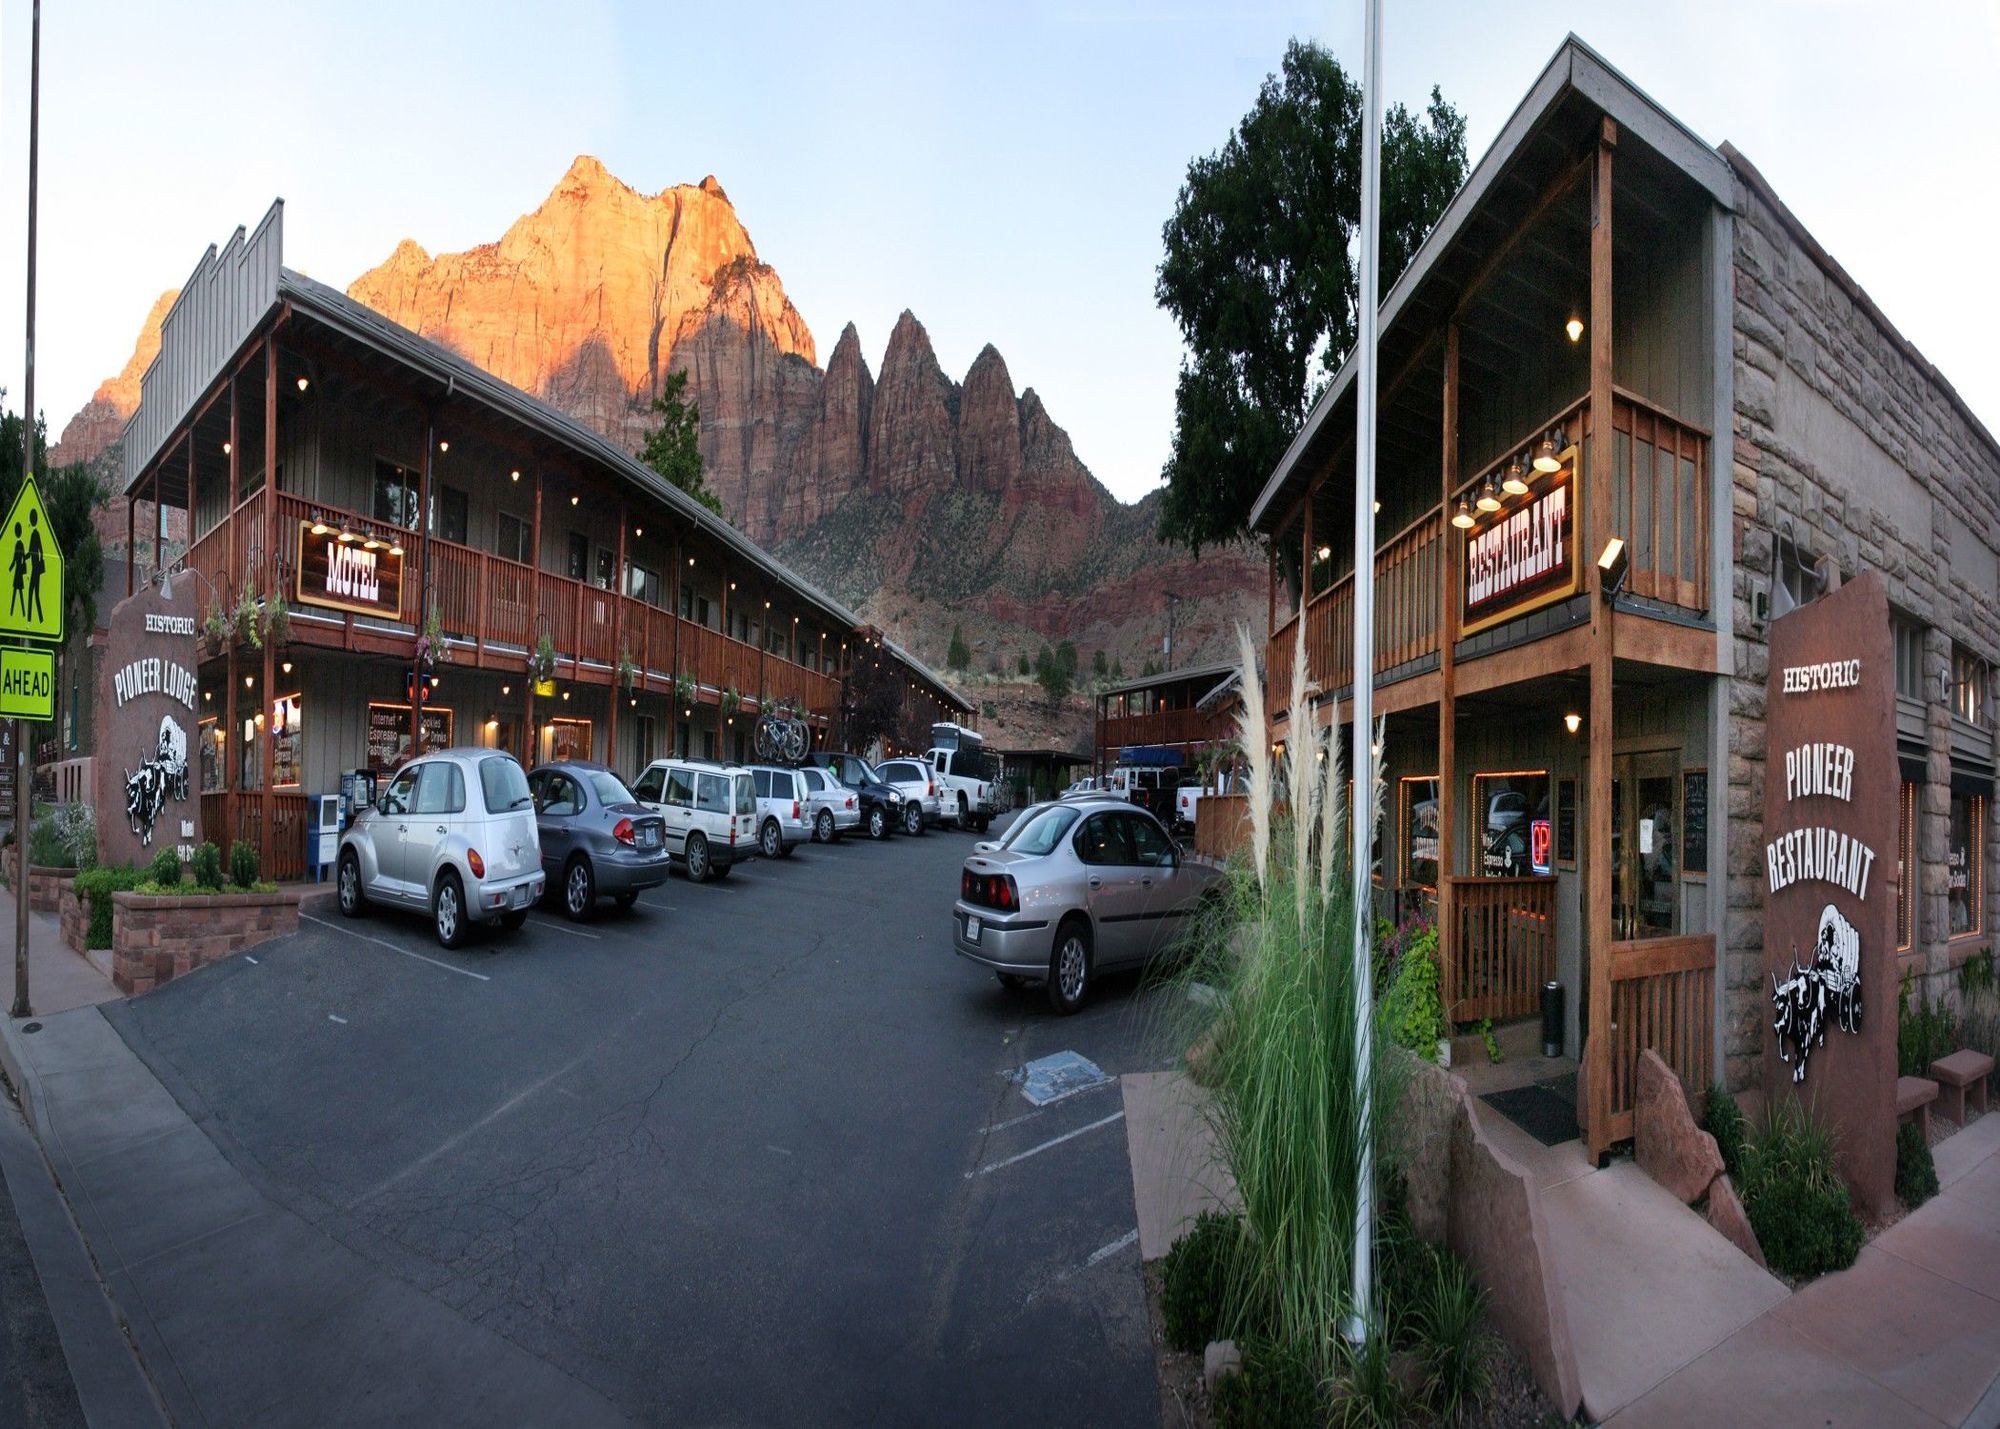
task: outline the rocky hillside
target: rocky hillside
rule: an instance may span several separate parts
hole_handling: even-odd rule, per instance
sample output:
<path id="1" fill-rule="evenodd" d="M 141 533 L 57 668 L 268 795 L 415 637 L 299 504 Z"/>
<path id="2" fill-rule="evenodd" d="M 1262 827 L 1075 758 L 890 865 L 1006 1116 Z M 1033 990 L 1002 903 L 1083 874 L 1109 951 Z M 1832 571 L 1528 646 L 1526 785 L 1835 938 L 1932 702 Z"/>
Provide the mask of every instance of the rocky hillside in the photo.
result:
<path id="1" fill-rule="evenodd" d="M 1221 654 L 1236 619 L 1261 620 L 1262 569 L 1242 550 L 1208 551 L 1199 563 L 1153 540 L 1157 497 L 1123 505 L 1088 472 L 1032 387 L 1018 392 L 1004 358 L 989 344 L 959 381 L 943 372 L 921 323 L 905 311 L 873 372 L 850 323 L 821 370 L 812 333 L 713 177 L 646 196 L 623 184 L 593 158 L 579 157 L 543 202 L 494 243 L 434 257 L 410 239 L 350 285 L 349 294 L 636 450 L 645 435 L 650 403 L 668 372 L 685 369 L 700 409 L 707 478 L 740 528 L 940 666 L 953 625 L 963 625 L 978 671 L 1013 672 L 1019 654 L 1069 638 L 1087 659 L 1100 648 L 1133 670 L 1160 648 L 1167 590 L 1182 595 L 1176 662 Z M 137 399 L 138 378 L 156 350 L 171 292 L 153 306 L 130 361 L 62 431 L 61 460 L 90 459 L 114 439 Z"/>

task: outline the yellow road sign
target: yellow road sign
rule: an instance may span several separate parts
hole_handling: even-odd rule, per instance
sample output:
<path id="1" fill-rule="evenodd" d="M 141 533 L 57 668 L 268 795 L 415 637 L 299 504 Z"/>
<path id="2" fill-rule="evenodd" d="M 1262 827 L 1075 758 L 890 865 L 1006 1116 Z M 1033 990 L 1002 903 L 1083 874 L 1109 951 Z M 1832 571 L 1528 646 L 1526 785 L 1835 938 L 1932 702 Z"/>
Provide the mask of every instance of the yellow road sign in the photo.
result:
<path id="1" fill-rule="evenodd" d="M 54 718 L 54 657 L 52 651 L 6 647 L 0 649 L 0 717 L 47 721 Z"/>
<path id="2" fill-rule="evenodd" d="M 42 503 L 32 474 L 24 482 L 0 530 L 0 588 L 6 592 L 5 608 L 0 608 L 0 635 L 59 642 L 63 639 L 64 617 L 63 584 L 64 561 Z"/>

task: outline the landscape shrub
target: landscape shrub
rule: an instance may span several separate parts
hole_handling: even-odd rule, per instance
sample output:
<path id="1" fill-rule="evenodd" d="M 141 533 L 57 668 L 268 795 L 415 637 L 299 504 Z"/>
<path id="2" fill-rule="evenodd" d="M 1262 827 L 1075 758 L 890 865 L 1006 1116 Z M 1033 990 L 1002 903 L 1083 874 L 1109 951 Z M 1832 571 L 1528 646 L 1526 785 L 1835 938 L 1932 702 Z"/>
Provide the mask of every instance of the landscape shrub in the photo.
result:
<path id="1" fill-rule="evenodd" d="M 149 866 L 147 881 L 164 889 L 172 889 L 182 882 L 183 865 L 176 849 L 169 847 L 157 851 Z"/>
<path id="2" fill-rule="evenodd" d="M 1485 1398 L 1491 1382 L 1492 1344 L 1485 1322 L 1486 1294 L 1463 1263 L 1448 1252 L 1439 1252 L 1426 1294 L 1415 1307 L 1412 1326 L 1417 1349 L 1426 1370 L 1425 1398 L 1438 1418 L 1449 1422 Z"/>
<path id="3" fill-rule="evenodd" d="M 1389 1040 L 1430 1061 L 1438 1061 L 1438 1041 L 1450 1034 L 1441 1000 L 1437 931 L 1429 927 L 1403 945 L 1392 966 L 1387 991 L 1382 999 L 1381 1014 Z"/>
<path id="4" fill-rule="evenodd" d="M 220 851 L 212 841 L 205 841 L 195 850 L 191 863 L 194 882 L 204 889 L 217 890 L 223 888 L 224 874 Z"/>
<path id="5" fill-rule="evenodd" d="M 1733 1180 L 1741 1181 L 1743 1148 L 1747 1134 L 1747 1123 L 1734 1098 L 1722 1084 L 1718 1082 L 1710 1084 L 1704 1095 L 1703 1118 L 1706 1128 L 1715 1140 L 1726 1170 Z"/>
<path id="6" fill-rule="evenodd" d="M 258 884 L 261 871 L 260 855 L 255 845 L 246 839 L 238 838 L 232 844 L 229 857 L 231 880 L 239 889 L 251 890 Z"/>
<path id="7" fill-rule="evenodd" d="M 1177 1350 L 1196 1352 L 1227 1333 L 1228 1299 L 1242 1231 L 1241 1217 L 1211 1211 L 1200 1214 L 1193 1227 L 1175 1242 L 1162 1263 L 1162 1311 L 1168 1342 Z"/>
<path id="8" fill-rule="evenodd" d="M 1959 1045 L 1980 1051 L 1995 1058 L 1996 1068 L 2000 1070 L 2000 993 L 1991 986 L 1965 994 L 1959 1029 Z M 1989 1085 L 2000 1079 L 2000 1071 L 1988 1076 Z"/>
<path id="9" fill-rule="evenodd" d="M 63 839 L 54 808 L 37 812 L 30 824 L 28 850 L 28 861 L 31 866 L 73 868 L 77 866 L 74 858 Z"/>
<path id="10" fill-rule="evenodd" d="M 1898 1019 L 1898 1058 L 1899 1076 L 1926 1076 L 1931 1062 L 1958 1049 L 1957 1020 L 1950 1006 L 1940 999 L 1933 1004 L 1912 1006 L 1912 979 L 1906 973 L 1899 994 Z"/>
<path id="11" fill-rule="evenodd" d="M 1804 1279 L 1850 1266 L 1858 1255 L 1864 1231 L 1851 1206 L 1849 1192 L 1834 1164 L 1834 1139 L 1829 1129 L 1794 1099 L 1780 1095 L 1753 1139 L 1743 1149 L 1743 1200 L 1752 1228 L 1771 1267 L 1783 1273 Z"/>
<path id="12" fill-rule="evenodd" d="M 76 801 L 57 805 L 54 811 L 54 820 L 57 838 L 68 855 L 68 866 L 80 869 L 93 868 L 97 862 L 97 836 L 94 807 L 87 802 Z"/>
<path id="13" fill-rule="evenodd" d="M 1939 1186 L 1933 1156 L 1920 1128 L 1914 1123 L 1904 1123 L 1898 1127 L 1895 1184 L 1896 1195 L 1906 1208 L 1915 1209 L 1937 1193 Z"/>
<path id="14" fill-rule="evenodd" d="M 1241 1370 L 1218 1381 L 1212 1406 L 1215 1429 L 1318 1429 L 1327 1422 L 1326 1404 L 1309 1360 L 1274 1341 L 1253 1339 L 1238 1345 L 1242 1355 Z"/>
<path id="15" fill-rule="evenodd" d="M 89 948 L 107 948 L 112 945 L 114 905 L 112 895 L 116 892 L 135 888 L 149 876 L 149 870 L 122 866 L 100 866 L 78 873 L 72 889 L 89 915 L 84 944 Z"/>

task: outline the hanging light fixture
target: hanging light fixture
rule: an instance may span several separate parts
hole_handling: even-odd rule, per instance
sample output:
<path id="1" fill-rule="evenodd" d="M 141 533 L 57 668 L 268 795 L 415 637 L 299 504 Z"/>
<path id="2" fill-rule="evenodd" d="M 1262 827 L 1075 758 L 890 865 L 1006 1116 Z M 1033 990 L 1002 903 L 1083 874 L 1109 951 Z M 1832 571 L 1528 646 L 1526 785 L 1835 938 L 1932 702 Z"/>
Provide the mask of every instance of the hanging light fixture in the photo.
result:
<path id="1" fill-rule="evenodd" d="M 1551 429 L 1544 436 L 1533 462 L 1535 470 L 1545 473 L 1552 473 L 1561 469 L 1561 463 L 1557 455 L 1558 449 L 1555 430 Z"/>
<path id="2" fill-rule="evenodd" d="M 1465 498 L 1461 496 L 1458 501 L 1456 511 L 1452 518 L 1452 526 L 1462 530 L 1471 528 L 1475 524 L 1475 520 Z"/>
<path id="3" fill-rule="evenodd" d="M 1572 710 L 1563 716 L 1565 726 L 1569 734 L 1573 736 L 1579 732 L 1582 720 L 1581 714 Z"/>
<path id="4" fill-rule="evenodd" d="M 1502 508 L 1497 473 L 1489 473 L 1475 504 L 1480 512 L 1489 513 L 1498 512 Z"/>
<path id="5" fill-rule="evenodd" d="M 315 521 L 311 528 L 311 534 L 316 537 L 326 535 L 330 528 L 322 521 Z"/>
<path id="6" fill-rule="evenodd" d="M 510 480 L 514 482 L 519 482 L 521 475 L 520 469 L 512 469 L 510 473 Z"/>
<path id="7" fill-rule="evenodd" d="M 1527 463 L 1521 455 L 1517 454 L 1501 483 L 1502 490 L 1508 495 L 1517 496 L 1527 495 L 1529 488 Z"/>
<path id="8" fill-rule="evenodd" d="M 449 449 L 449 441 L 445 439 L 440 439 L 438 443 L 438 449 L 440 453 L 448 453 Z"/>
<path id="9" fill-rule="evenodd" d="M 1565 327 L 1569 340 L 1573 343 L 1579 342 L 1584 330 L 1584 323 L 1579 316 L 1572 315 L 1566 322 Z"/>
<path id="10" fill-rule="evenodd" d="M 392 542 L 388 549 L 390 555 L 400 557 L 404 554 L 403 549 L 399 542 Z"/>

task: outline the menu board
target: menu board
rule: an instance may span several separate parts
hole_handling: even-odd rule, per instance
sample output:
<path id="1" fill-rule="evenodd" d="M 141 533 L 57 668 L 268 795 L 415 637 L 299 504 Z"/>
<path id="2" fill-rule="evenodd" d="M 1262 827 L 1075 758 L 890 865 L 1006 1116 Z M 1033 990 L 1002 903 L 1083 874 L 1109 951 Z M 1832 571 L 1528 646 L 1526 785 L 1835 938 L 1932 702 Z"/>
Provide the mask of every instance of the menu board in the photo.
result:
<path id="1" fill-rule="evenodd" d="M 1567 778 L 1559 781 L 1555 833 L 1556 859 L 1559 864 L 1574 864 L 1576 860 L 1576 823 L 1577 781 Z"/>
<path id="2" fill-rule="evenodd" d="M 303 738 L 300 695 L 294 694 L 275 701 L 272 720 L 273 758 L 273 787 L 278 788 L 297 788 L 301 781 Z"/>
<path id="3" fill-rule="evenodd" d="M 409 756 L 410 705 L 404 704 L 371 703 L 368 707 L 366 742 L 366 767 L 378 770 L 394 769 Z M 452 744 L 453 712 L 447 708 L 426 708 L 422 715 L 422 753 L 432 753 L 448 747 Z"/>
<path id="4" fill-rule="evenodd" d="M 1684 874 L 1706 874 L 1708 870 L 1708 771 L 1705 767 L 1683 771 L 1683 856 L 1682 870 Z"/>

